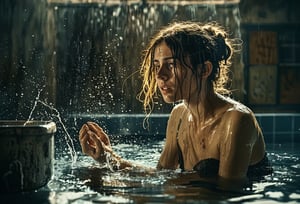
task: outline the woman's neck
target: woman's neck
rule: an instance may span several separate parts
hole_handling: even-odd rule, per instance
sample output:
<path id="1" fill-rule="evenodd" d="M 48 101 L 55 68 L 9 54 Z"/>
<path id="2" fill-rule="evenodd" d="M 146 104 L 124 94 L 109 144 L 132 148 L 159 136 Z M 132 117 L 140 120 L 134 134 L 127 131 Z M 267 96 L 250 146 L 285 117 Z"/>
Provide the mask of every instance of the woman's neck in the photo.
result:
<path id="1" fill-rule="evenodd" d="M 215 116 L 216 112 L 219 108 L 224 102 L 216 93 L 212 91 L 204 97 L 199 97 L 196 99 L 189 101 L 184 101 L 185 104 L 190 112 L 191 115 L 188 117 L 197 124 L 202 123 Z"/>

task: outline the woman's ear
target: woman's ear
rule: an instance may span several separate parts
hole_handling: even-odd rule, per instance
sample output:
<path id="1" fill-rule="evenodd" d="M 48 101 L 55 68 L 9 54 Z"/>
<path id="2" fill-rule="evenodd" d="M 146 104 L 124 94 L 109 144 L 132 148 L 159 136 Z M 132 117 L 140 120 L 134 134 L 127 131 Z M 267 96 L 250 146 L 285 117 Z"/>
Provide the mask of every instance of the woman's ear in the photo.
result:
<path id="1" fill-rule="evenodd" d="M 202 78 L 208 78 L 212 72 L 212 67 L 213 69 L 212 63 L 210 61 L 206 61 L 205 63 L 204 61 L 204 67 L 202 67 L 203 71 L 202 69 Z"/>

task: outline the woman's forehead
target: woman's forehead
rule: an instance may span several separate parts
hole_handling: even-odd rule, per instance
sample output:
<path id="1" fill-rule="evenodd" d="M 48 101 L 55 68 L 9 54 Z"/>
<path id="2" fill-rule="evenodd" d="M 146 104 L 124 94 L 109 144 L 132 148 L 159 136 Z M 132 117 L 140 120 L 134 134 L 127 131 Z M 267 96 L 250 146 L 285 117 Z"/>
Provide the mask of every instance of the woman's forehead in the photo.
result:
<path id="1" fill-rule="evenodd" d="M 170 48 L 169 48 L 165 42 L 161 42 L 163 43 L 160 43 L 155 47 L 154 52 L 154 58 L 156 59 L 161 58 L 172 57 L 173 59 L 173 54 Z"/>

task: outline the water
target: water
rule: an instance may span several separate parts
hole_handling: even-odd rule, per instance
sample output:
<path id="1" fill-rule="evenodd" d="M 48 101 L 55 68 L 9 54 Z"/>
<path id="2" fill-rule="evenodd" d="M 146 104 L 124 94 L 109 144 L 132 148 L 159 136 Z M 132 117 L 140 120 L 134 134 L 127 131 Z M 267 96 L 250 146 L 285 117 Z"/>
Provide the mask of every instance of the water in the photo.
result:
<path id="1" fill-rule="evenodd" d="M 174 19 L 207 21 L 215 20 L 230 28 L 234 37 L 240 37 L 240 17 L 238 4 L 228 6 L 200 5 L 153 5 L 135 4 L 127 6 L 122 4 L 114 6 L 103 5 L 80 7 L 62 4 L 45 6 L 45 1 L 5 2 L 10 6 L 2 8 L 4 16 L 10 26 L 4 26 L 6 35 L 2 38 L 6 44 L 4 57 L 8 57 L 7 66 L 3 66 L 1 82 L 1 117 L 19 119 L 24 117 L 44 119 L 52 118 L 57 121 L 58 129 L 55 140 L 56 155 L 54 176 L 49 185 L 34 192 L 11 195 L 1 195 L 2 203 L 22 202 L 41 203 L 130 203 L 134 202 L 187 203 L 208 203 L 212 201 L 218 203 L 235 202 L 262 203 L 266 202 L 291 203 L 300 202 L 300 194 L 297 184 L 299 180 L 299 151 L 296 144 L 287 146 L 275 144 L 269 145 L 270 158 L 274 166 L 274 174 L 261 182 L 253 184 L 253 190 L 249 189 L 242 194 L 233 194 L 222 192 L 216 192 L 201 183 L 195 175 L 169 171 L 146 173 L 135 170 L 128 172 L 124 171 L 114 172 L 107 166 L 101 166 L 88 157 L 81 154 L 77 139 L 80 124 L 72 125 L 67 129 L 58 110 L 68 114 L 97 113 L 101 114 L 124 113 L 139 113 L 140 105 L 135 103 L 136 94 L 132 91 L 139 89 L 137 81 L 130 75 L 136 72 L 139 63 L 141 50 L 153 32 Z M 163 145 L 163 140 L 148 140 L 141 142 L 114 139 L 114 150 L 123 157 L 151 167 L 155 167 Z M 244 87 L 242 80 L 243 73 L 238 66 L 233 66 L 238 87 Z M 43 86 L 40 84 L 47 84 L 43 96 L 39 90 L 33 107 L 27 103 L 35 97 L 36 92 L 32 87 Z M 6 77 L 8 73 L 16 77 Z M 158 112 L 164 112 L 162 108 L 158 108 Z M 189 185 L 184 181 L 190 181 L 193 185 Z M 56 105 L 54 109 L 49 101 Z M 40 112 L 45 107 L 44 115 Z M 72 159 L 78 154 L 78 159 Z M 14 42 L 13 46 L 8 42 Z"/>
<path id="2" fill-rule="evenodd" d="M 55 108 L 52 106 L 41 100 L 40 101 L 40 96 L 43 90 L 41 89 L 39 89 L 32 108 L 31 110 L 28 118 L 24 124 L 25 127 L 30 121 L 34 119 L 34 112 L 37 108 L 38 110 L 38 105 L 40 104 L 44 107 L 48 108 L 50 111 L 50 113 L 46 112 L 46 114 L 49 121 L 50 117 L 52 120 L 54 119 L 58 120 L 58 124 L 61 126 L 66 145 L 68 148 L 70 155 L 72 159 L 72 164 L 74 164 L 75 163 L 77 159 L 77 155 L 74 144 L 73 140 L 64 123 L 59 111 Z"/>
<path id="3" fill-rule="evenodd" d="M 38 100 L 39 103 L 46 107 L 55 112 L 54 116 L 58 119 L 58 121 L 62 128 L 64 133 L 64 136 L 66 143 L 71 155 L 73 163 L 76 162 L 77 158 L 77 154 L 75 148 L 74 143 L 72 139 L 72 138 L 67 130 L 66 126 L 64 124 L 62 119 L 60 115 L 60 112 L 55 108 L 40 100 Z"/>
<path id="4" fill-rule="evenodd" d="M 127 171 L 117 171 L 113 172 L 105 165 L 100 165 L 90 158 L 78 152 L 78 159 L 74 165 L 67 154 L 55 160 L 55 169 L 53 178 L 48 185 L 34 192 L 24 193 L 12 196 L 11 195 L 1 196 L 2 200 L 18 201 L 26 199 L 32 203 L 57 203 L 61 204 L 66 203 L 200 203 L 241 203 L 296 203 L 300 202 L 300 191 L 298 185 L 300 181 L 300 167 L 299 162 L 300 150 L 296 148 L 297 144 L 287 144 L 283 145 L 268 145 L 269 157 L 273 165 L 274 172 L 271 176 L 266 176 L 264 180 L 259 182 L 254 182 L 251 189 L 246 189 L 242 192 L 227 192 L 216 190 L 213 185 L 209 185 L 193 173 L 182 173 L 175 171 L 171 171 L 145 172 L 137 170 Z M 111 138 L 117 143 L 113 144 L 114 150 L 123 157 L 146 166 L 155 167 L 164 143 L 164 140 L 152 140 L 148 137 L 148 142 L 139 144 L 127 142 L 118 143 L 120 140 L 119 136 Z"/>
<path id="5" fill-rule="evenodd" d="M 110 172 L 105 166 L 101 166 L 88 157 L 80 155 L 76 167 L 72 168 L 62 160 L 58 160 L 56 164 L 56 173 L 53 180 L 48 187 L 55 191 L 60 191 L 60 189 L 66 189 L 55 198 L 61 199 L 71 191 L 74 196 L 79 196 L 76 202 L 88 200 L 95 202 L 100 202 L 102 198 L 108 200 L 113 203 L 126 202 L 124 203 L 148 202 L 173 203 L 180 203 L 184 201 L 188 201 L 188 203 L 196 203 L 201 200 L 205 203 L 212 201 L 219 203 L 229 202 L 228 203 L 244 202 L 253 203 L 257 202 L 261 203 L 269 201 L 281 203 L 292 202 L 300 202 L 300 191 L 297 184 L 300 180 L 300 167 L 299 162 L 300 151 L 295 149 L 290 143 L 285 145 L 277 145 L 276 148 L 268 149 L 270 161 L 272 162 L 274 169 L 274 173 L 270 176 L 266 176 L 264 181 L 253 183 L 252 189 L 246 189 L 241 193 L 233 193 L 216 191 L 200 179 L 193 173 L 188 173 L 184 174 L 174 171 L 165 171 L 145 173 L 137 170 Z M 144 165 L 155 167 L 164 141 L 149 141 L 148 144 L 116 144 L 113 146 L 116 152 L 127 159 L 132 160 Z"/>
<path id="6" fill-rule="evenodd" d="M 177 1 L 171 1 L 167 4 L 146 3 L 148 1 L 138 1 L 132 4 L 125 1 L 117 4 L 109 4 L 110 1 L 100 1 L 103 3 L 88 3 L 72 4 L 72 1 L 49 1 L 45 0 L 15 1 L 3 0 L 0 4 L 0 14 L 3 24 L 3 36 L 0 40 L 0 49 L 3 53 L 0 57 L 3 65 L 0 70 L 0 117 L 4 119 L 25 119 L 30 114 L 31 104 L 29 104 L 36 95 L 35 87 L 43 87 L 43 92 L 40 97 L 46 102 L 54 104 L 57 109 L 70 113 L 81 114 L 89 113 L 112 114 L 119 114 L 123 113 L 136 114 L 142 114 L 142 105 L 136 98 L 141 86 L 141 82 L 138 76 L 141 55 L 152 35 L 161 27 L 175 20 L 181 21 L 186 20 L 206 22 L 211 21 L 216 21 L 228 28 L 233 38 L 241 38 L 240 23 L 240 15 L 238 1 L 230 1 L 232 4 L 214 5 L 212 0 L 207 4 L 182 4 Z M 241 79 L 244 75 L 240 55 L 238 55 L 235 64 L 232 68 L 235 75 L 236 89 L 242 90 L 244 86 Z M 170 112 L 170 107 L 161 102 L 154 111 L 161 113 Z"/>
<path id="7" fill-rule="evenodd" d="M 176 171 L 167 170 L 161 171 L 142 171 L 139 169 L 115 171 L 111 168 L 109 164 L 100 164 L 96 162 L 91 158 L 81 153 L 79 144 L 72 141 L 76 140 L 81 123 L 84 119 L 74 117 L 74 124 L 68 123 L 73 131 L 69 133 L 58 110 L 40 99 L 41 90 L 39 90 L 28 119 L 28 121 L 41 116 L 40 112 L 42 107 L 47 109 L 47 118 L 53 118 L 57 120 L 59 125 L 57 138 L 65 138 L 64 144 L 56 145 L 56 153 L 54 174 L 52 180 L 44 187 L 34 192 L 28 192 L 11 196 L 11 195 L 1 196 L 1 200 L 7 201 L 13 199 L 17 202 L 26 199 L 33 203 L 48 203 L 52 204 L 61 203 L 161 203 L 197 203 L 201 200 L 201 203 L 238 203 L 242 202 L 249 203 L 293 203 L 300 202 L 300 191 L 297 185 L 300 180 L 300 150 L 297 148 L 298 144 L 269 144 L 267 150 L 274 169 L 274 173 L 263 180 L 258 182 L 257 181 L 247 188 L 240 192 L 227 192 L 218 190 L 217 186 L 202 179 L 196 174 L 191 172 L 183 173 Z M 144 166 L 155 167 L 160 156 L 164 143 L 163 138 L 140 136 L 130 136 L 112 135 L 111 139 L 114 151 L 125 159 L 133 161 Z M 64 151 L 66 145 L 69 151 Z"/>
<path id="8" fill-rule="evenodd" d="M 34 110 L 35 110 L 38 103 L 40 99 L 40 95 L 42 91 L 42 89 L 37 91 L 39 92 L 38 93 L 35 101 L 34 102 L 33 108 L 32 109 L 27 120 L 24 124 L 25 127 L 29 121 L 30 123 L 31 118 L 32 120 L 32 116 L 34 112 Z"/>
<path id="9" fill-rule="evenodd" d="M 50 113 L 47 113 L 47 117 L 55 118 L 59 124 L 58 129 L 59 134 L 55 137 L 64 138 L 66 142 L 56 147 L 56 157 L 54 167 L 54 174 L 52 180 L 44 187 L 34 192 L 28 192 L 11 196 L 12 195 L 0 196 L 1 200 L 7 201 L 12 199 L 18 202 L 25 199 L 33 203 L 48 203 L 52 204 L 61 203 L 161 203 L 197 203 L 201 200 L 201 203 L 238 203 L 242 202 L 251 203 L 262 203 L 266 202 L 285 203 L 293 203 L 300 202 L 300 191 L 297 185 L 300 180 L 300 151 L 297 144 L 273 144 L 267 145 L 269 157 L 274 169 L 274 173 L 263 180 L 258 182 L 256 181 L 251 185 L 239 192 L 227 192 L 219 190 L 216 185 L 200 178 L 196 173 L 190 172 L 182 173 L 179 171 L 166 170 L 162 171 L 144 171 L 139 169 L 116 171 L 113 170 L 108 163 L 100 165 L 91 158 L 81 153 L 79 143 L 74 143 L 80 127 L 80 118 L 74 118 L 74 124 L 67 124 L 73 127 L 73 132 L 69 133 L 62 119 L 58 110 L 40 99 L 41 90 L 39 90 L 28 119 L 28 121 L 40 116 L 41 107 L 47 108 Z M 155 167 L 160 156 L 164 143 L 163 138 L 144 136 L 112 135 L 110 139 L 112 143 L 114 151 L 123 158 L 144 166 Z M 64 146 L 68 147 L 69 151 L 65 151 Z"/>

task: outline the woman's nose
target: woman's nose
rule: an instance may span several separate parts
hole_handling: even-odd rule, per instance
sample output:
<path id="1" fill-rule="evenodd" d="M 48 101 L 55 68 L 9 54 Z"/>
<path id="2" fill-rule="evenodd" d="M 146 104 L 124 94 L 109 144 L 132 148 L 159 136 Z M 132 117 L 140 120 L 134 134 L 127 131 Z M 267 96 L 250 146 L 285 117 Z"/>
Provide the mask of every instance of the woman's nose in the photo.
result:
<path id="1" fill-rule="evenodd" d="M 164 81 L 168 80 L 169 76 L 167 69 L 163 66 L 160 66 L 162 67 L 158 67 L 160 68 L 158 69 L 156 74 L 157 78 Z"/>

